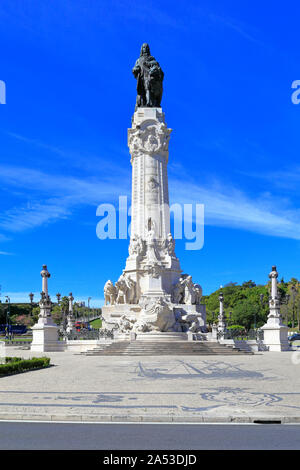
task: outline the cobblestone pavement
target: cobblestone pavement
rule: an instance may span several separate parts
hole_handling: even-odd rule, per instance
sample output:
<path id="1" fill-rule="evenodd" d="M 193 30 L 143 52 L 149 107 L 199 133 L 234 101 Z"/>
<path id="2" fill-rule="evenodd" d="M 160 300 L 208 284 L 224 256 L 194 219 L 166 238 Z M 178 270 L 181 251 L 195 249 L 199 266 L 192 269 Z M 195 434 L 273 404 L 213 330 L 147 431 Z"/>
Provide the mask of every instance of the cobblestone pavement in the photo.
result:
<path id="1" fill-rule="evenodd" d="M 35 353 L 10 347 L 7 354 L 16 356 L 29 357 L 46 355 L 51 358 L 51 368 L 0 378 L 0 419 L 17 419 L 65 421 L 150 421 L 222 422 L 224 421 L 249 422 L 256 420 L 278 420 L 282 422 L 300 422 L 300 363 L 294 352 L 276 353 L 267 352 L 249 356 L 149 357 L 108 357 L 75 355 L 69 352 L 57 353 Z"/>

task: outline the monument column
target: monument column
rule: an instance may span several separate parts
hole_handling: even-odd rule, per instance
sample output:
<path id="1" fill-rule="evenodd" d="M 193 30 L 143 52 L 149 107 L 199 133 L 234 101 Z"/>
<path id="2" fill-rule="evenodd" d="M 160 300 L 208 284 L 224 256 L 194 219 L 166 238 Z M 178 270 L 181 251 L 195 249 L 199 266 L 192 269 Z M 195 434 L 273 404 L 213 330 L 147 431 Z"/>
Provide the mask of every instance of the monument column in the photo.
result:
<path id="1" fill-rule="evenodd" d="M 41 273 L 42 279 L 42 292 L 44 292 L 45 296 L 48 297 L 48 279 L 50 278 L 50 274 L 47 269 L 47 266 L 45 265 L 43 265 Z"/>
<path id="2" fill-rule="evenodd" d="M 131 156 L 132 172 L 132 195 L 131 238 L 125 272 L 132 277 L 137 284 L 137 298 L 153 298 L 164 297 L 171 301 L 171 288 L 178 281 L 181 271 L 179 262 L 174 251 L 174 244 L 170 231 L 170 222 L 169 199 L 167 166 L 169 152 L 168 148 L 170 136 L 172 130 L 167 128 L 164 114 L 161 108 L 146 108 L 137 108 L 133 116 L 132 127 L 128 131 L 128 144 Z"/>
<path id="3" fill-rule="evenodd" d="M 224 336 L 225 328 L 226 330 L 226 325 L 224 311 L 224 297 L 222 292 L 220 292 L 219 299 L 219 307 L 218 324 L 217 329 L 218 333 Z"/>
<path id="4" fill-rule="evenodd" d="M 161 105 L 164 73 L 156 59 L 151 55 L 149 45 L 145 43 L 132 71 L 137 81 L 137 94 L 136 107 L 132 119 L 132 125 L 128 132 L 128 144 L 131 157 L 132 178 L 131 231 L 128 257 L 125 268 L 115 284 L 108 280 L 104 287 L 105 304 L 102 309 L 105 328 L 115 325 L 123 334 L 133 330 L 138 333 L 165 332 L 185 333 L 189 328 L 200 330 L 205 327 L 205 306 L 201 304 L 202 288 L 192 282 L 192 277 L 182 273 L 179 261 L 175 253 L 175 241 L 170 232 L 170 218 L 168 178 L 169 139 L 172 130 L 167 127 Z"/>
<path id="5" fill-rule="evenodd" d="M 74 330 L 74 323 L 73 306 L 73 302 L 74 298 L 71 292 L 69 295 L 69 305 L 67 323 L 67 327 L 66 329 L 67 333 L 72 333 Z"/>

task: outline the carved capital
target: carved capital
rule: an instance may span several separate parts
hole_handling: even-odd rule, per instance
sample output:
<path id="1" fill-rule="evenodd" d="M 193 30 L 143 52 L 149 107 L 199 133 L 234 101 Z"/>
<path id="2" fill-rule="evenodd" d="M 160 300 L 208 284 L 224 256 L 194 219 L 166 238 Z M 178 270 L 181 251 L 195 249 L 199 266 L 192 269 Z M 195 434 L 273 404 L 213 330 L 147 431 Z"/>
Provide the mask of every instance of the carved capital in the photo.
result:
<path id="1" fill-rule="evenodd" d="M 170 136 L 172 130 L 167 128 L 163 122 L 153 121 L 148 121 L 142 125 L 144 126 L 139 125 L 133 128 L 128 130 L 128 144 L 130 152 L 133 158 L 139 154 L 144 153 L 152 155 L 162 153 L 167 153 Z"/>

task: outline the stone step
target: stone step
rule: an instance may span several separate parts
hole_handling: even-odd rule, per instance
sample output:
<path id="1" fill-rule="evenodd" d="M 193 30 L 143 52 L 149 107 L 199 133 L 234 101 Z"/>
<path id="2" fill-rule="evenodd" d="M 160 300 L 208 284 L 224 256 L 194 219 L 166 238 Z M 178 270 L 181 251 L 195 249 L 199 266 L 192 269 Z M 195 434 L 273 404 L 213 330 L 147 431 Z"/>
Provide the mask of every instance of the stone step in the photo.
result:
<path id="1" fill-rule="evenodd" d="M 230 345 L 221 345 L 218 343 L 194 342 L 188 342 L 184 341 L 180 342 L 171 342 L 135 341 L 131 342 L 125 341 L 120 341 L 101 347 L 81 353 L 88 356 L 96 356 L 100 355 L 111 356 L 149 356 L 172 355 L 238 355 L 253 354 L 252 352 L 241 350 Z"/>

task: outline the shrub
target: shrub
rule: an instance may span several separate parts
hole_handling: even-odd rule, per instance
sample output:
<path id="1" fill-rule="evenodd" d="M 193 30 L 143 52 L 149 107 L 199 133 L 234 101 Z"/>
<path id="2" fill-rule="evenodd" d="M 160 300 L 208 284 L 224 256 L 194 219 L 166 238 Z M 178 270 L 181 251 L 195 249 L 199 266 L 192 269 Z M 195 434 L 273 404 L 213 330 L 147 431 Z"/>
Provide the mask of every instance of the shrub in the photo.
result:
<path id="1" fill-rule="evenodd" d="M 244 331 L 245 329 L 245 327 L 241 325 L 230 325 L 232 326 L 228 326 L 227 329 L 235 330 L 239 330 Z"/>
<path id="2" fill-rule="evenodd" d="M 50 358 L 46 357 L 28 359 L 24 359 L 15 357 L 7 357 L 5 364 L 0 365 L 0 376 L 24 372 L 30 370 L 44 368 L 49 366 L 50 362 Z"/>

